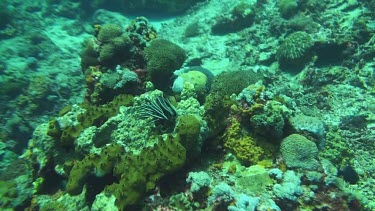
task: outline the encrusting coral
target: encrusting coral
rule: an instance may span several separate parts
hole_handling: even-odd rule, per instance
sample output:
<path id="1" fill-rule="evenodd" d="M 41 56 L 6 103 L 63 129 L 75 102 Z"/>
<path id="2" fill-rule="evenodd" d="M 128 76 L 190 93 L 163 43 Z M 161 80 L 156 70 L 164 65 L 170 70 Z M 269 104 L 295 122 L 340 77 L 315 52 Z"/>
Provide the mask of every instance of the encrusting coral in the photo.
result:
<path id="1" fill-rule="evenodd" d="M 164 175 L 171 173 L 180 168 L 184 165 L 186 158 L 186 150 L 180 143 L 179 135 L 175 136 L 169 134 L 164 137 L 158 136 L 158 142 L 152 147 L 145 148 L 138 154 L 134 154 L 130 152 L 125 152 L 123 146 L 115 144 L 108 145 L 102 149 L 100 154 L 90 154 L 81 161 L 74 162 L 69 174 L 69 179 L 67 185 L 67 190 L 70 194 L 75 195 L 80 194 L 88 176 L 95 176 L 98 181 L 106 175 L 112 174 L 117 180 L 111 182 L 105 187 L 103 191 L 109 194 L 113 194 L 116 198 L 116 203 L 119 208 L 123 210 L 127 207 L 136 204 L 143 195 L 154 188 L 157 181 Z"/>
<path id="2" fill-rule="evenodd" d="M 224 141 L 224 147 L 232 151 L 235 155 L 235 156 L 246 164 L 255 164 L 264 158 L 265 152 L 262 147 L 258 146 L 252 137 L 242 131 L 239 121 L 231 117 L 231 124 L 227 130 L 225 134 Z"/>
<path id="3" fill-rule="evenodd" d="M 112 116 L 113 116 L 117 113 L 120 106 L 128 106 L 132 105 L 133 101 L 133 97 L 129 95 L 119 95 L 110 103 L 106 104 L 102 106 L 91 106 L 85 102 L 79 106 L 87 111 L 82 113 L 77 116 L 77 124 L 67 125 L 60 125 L 59 122 L 54 119 L 49 122 L 49 128 L 47 134 L 54 138 L 61 145 L 69 148 L 73 147 L 74 143 L 83 130 L 89 127 L 94 125 L 99 126 Z"/>

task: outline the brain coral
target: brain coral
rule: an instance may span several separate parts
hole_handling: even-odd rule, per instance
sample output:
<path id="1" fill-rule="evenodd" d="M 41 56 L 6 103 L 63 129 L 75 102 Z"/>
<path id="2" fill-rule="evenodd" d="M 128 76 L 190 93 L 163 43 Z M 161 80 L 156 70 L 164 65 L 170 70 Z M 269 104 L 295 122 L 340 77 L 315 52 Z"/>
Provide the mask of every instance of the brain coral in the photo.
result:
<path id="1" fill-rule="evenodd" d="M 298 134 L 293 134 L 283 139 L 280 148 L 280 150 L 283 157 L 287 166 L 291 168 L 300 168 L 308 170 L 313 170 L 319 167 L 319 163 L 316 159 L 318 155 L 318 149 L 315 143 L 303 136 Z"/>

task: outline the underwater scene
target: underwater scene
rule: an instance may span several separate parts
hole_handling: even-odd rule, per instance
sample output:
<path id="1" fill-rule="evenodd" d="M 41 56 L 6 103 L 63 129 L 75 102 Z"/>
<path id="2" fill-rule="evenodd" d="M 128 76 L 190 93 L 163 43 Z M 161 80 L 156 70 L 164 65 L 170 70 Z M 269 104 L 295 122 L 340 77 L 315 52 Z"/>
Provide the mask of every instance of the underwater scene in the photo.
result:
<path id="1" fill-rule="evenodd" d="M 375 211 L 375 0 L 82 0 L 48 0 L 44 1 L 0 0 L 0 210 L 31 211 L 274 211 Z"/>

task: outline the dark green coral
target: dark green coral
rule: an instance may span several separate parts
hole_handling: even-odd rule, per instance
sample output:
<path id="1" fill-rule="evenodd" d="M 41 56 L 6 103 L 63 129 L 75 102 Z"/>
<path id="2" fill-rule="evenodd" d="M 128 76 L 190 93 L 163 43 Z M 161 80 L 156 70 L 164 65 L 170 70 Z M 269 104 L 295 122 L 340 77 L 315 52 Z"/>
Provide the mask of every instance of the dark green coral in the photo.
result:
<path id="1" fill-rule="evenodd" d="M 277 52 L 277 56 L 279 60 L 281 67 L 284 68 L 296 69 L 302 68 L 305 63 L 311 59 L 311 51 L 314 43 L 310 35 L 305 32 L 299 31 L 291 34 L 285 38 L 285 39 L 279 47 Z"/>
<path id="2" fill-rule="evenodd" d="M 212 33 L 220 35 L 239 31 L 249 27 L 253 24 L 255 16 L 255 7 L 248 3 L 244 2 L 239 2 L 233 9 L 229 14 L 224 15 L 217 19 L 215 24 L 211 27 Z"/>
<path id="3" fill-rule="evenodd" d="M 224 72 L 216 76 L 213 81 L 211 88 L 211 93 L 216 93 L 221 96 L 229 96 L 233 94 L 238 94 L 246 87 L 257 82 L 257 81 L 262 79 L 262 76 L 258 73 L 248 70 L 250 71 L 232 71 Z"/>
<path id="4" fill-rule="evenodd" d="M 186 54 L 184 50 L 179 46 L 167 40 L 163 39 L 156 39 L 151 41 L 149 46 L 147 46 L 144 50 L 145 57 L 147 62 L 147 69 L 149 73 L 150 79 L 154 84 L 156 88 L 163 90 L 169 89 L 171 85 L 172 81 L 171 79 L 174 71 L 180 69 L 182 65 L 186 59 Z"/>
<path id="5" fill-rule="evenodd" d="M 280 0 L 279 3 L 279 10 L 281 14 L 282 17 L 287 18 L 288 18 L 296 14 L 297 13 L 298 5 L 298 4 L 296 0 Z"/>

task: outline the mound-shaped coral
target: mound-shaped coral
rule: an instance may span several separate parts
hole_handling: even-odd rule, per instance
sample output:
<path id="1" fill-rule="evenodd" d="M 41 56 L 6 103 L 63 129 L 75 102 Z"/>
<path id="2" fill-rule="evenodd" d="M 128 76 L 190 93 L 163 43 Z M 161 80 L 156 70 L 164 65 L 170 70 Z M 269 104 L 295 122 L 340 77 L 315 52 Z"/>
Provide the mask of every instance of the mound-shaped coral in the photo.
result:
<path id="1" fill-rule="evenodd" d="M 184 83 L 189 83 L 193 85 L 195 90 L 196 94 L 201 95 L 207 92 L 208 81 L 207 77 L 204 73 L 197 71 L 191 71 L 184 73 L 180 74 L 174 82 L 173 85 L 172 89 L 174 92 L 181 93 Z"/>
<path id="2" fill-rule="evenodd" d="M 249 70 L 250 71 L 232 71 L 224 72 L 220 74 L 215 77 L 212 84 L 211 91 L 213 93 L 217 93 L 218 95 L 225 96 L 225 95 L 229 96 L 232 94 L 237 94 L 241 92 L 244 88 L 251 84 L 253 84 L 260 80 L 263 77 L 259 74 Z"/>
<path id="3" fill-rule="evenodd" d="M 145 56 L 147 63 L 147 70 L 149 71 L 149 75 L 151 80 L 154 84 L 156 88 L 163 90 L 167 90 L 172 85 L 172 81 L 169 79 L 172 78 L 174 70 L 180 69 L 186 58 L 186 54 L 184 49 L 173 43 L 167 40 L 163 39 L 154 39 L 144 50 Z"/>
<path id="4" fill-rule="evenodd" d="M 295 32 L 286 37 L 282 44 L 278 48 L 277 54 L 281 67 L 287 69 L 299 69 L 303 67 L 307 61 L 311 60 L 311 48 L 313 47 L 314 43 L 310 35 L 305 32 L 299 31 L 300 32 Z"/>
<path id="5" fill-rule="evenodd" d="M 281 153 L 284 159 L 287 166 L 291 168 L 299 168 L 309 170 L 313 170 L 319 167 L 319 163 L 317 159 L 318 153 L 318 149 L 315 143 L 303 136 L 298 134 L 293 134 L 283 139 L 280 148 Z"/>

